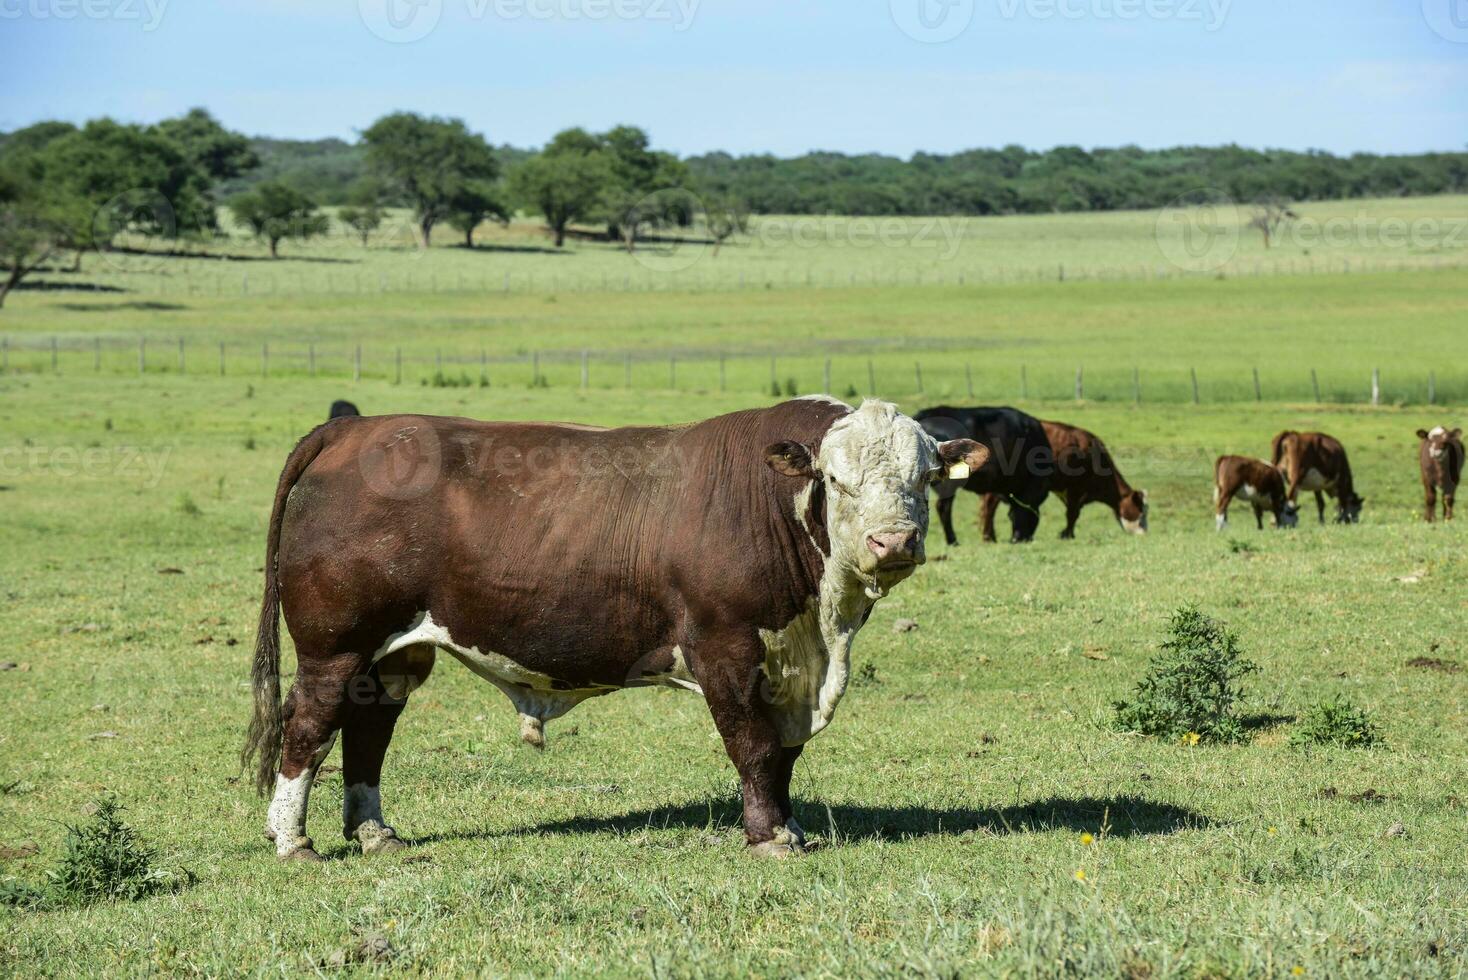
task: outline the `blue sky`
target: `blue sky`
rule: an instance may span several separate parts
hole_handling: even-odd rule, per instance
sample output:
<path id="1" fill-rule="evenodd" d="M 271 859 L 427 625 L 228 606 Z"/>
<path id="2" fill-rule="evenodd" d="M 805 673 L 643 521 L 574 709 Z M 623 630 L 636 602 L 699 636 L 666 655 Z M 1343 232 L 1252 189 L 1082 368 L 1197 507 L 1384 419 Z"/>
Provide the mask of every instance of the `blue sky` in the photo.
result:
<path id="1" fill-rule="evenodd" d="M 101 115 L 146 122 L 204 104 L 229 126 L 256 135 L 351 138 L 383 113 L 399 108 L 461 117 L 492 141 L 533 147 L 569 124 L 601 129 L 623 121 L 647 127 L 658 146 L 686 154 L 718 149 L 791 155 L 815 149 L 898 154 L 1020 143 L 1029 147 L 1216 144 L 1386 152 L 1462 149 L 1468 144 L 1468 0 L 688 0 L 0 0 L 0 130 L 54 117 L 78 121 Z"/>

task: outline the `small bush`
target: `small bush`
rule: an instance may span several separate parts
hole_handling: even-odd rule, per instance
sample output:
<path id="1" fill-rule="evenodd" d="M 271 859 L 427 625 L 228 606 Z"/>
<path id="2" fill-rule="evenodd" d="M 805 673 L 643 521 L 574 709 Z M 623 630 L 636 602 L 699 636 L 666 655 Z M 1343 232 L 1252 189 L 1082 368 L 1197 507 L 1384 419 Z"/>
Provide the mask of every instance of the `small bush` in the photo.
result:
<path id="1" fill-rule="evenodd" d="M 1351 748 L 1369 748 L 1381 744 L 1383 740 L 1380 730 L 1371 720 L 1368 713 L 1338 694 L 1332 699 L 1319 701 L 1306 710 L 1298 728 L 1291 734 L 1291 745 L 1302 746 L 1318 745 Z"/>
<path id="2" fill-rule="evenodd" d="M 1234 711 L 1244 695 L 1237 681 L 1259 667 L 1241 655 L 1235 633 L 1189 604 L 1174 612 L 1160 653 L 1150 660 L 1148 672 L 1137 688 L 1132 701 L 1115 701 L 1116 723 L 1120 729 L 1163 738 L 1235 742 L 1245 739 L 1244 727 Z"/>
<path id="3" fill-rule="evenodd" d="M 797 383 L 795 378 L 791 377 L 786 379 L 785 386 L 785 393 L 787 397 L 793 398 L 798 397 L 799 393 Z"/>
<path id="4" fill-rule="evenodd" d="M 843 396 L 848 399 L 854 399 L 859 397 L 859 393 L 854 385 L 848 384 Z"/>
<path id="5" fill-rule="evenodd" d="M 448 388 L 471 387 L 476 383 L 468 374 L 461 372 L 458 376 L 446 375 L 441 371 L 436 371 L 431 377 L 422 381 L 422 385 L 438 388 Z"/>
<path id="6" fill-rule="evenodd" d="M 0 880 L 0 907 L 35 909 L 60 905 L 80 906 L 115 900 L 133 901 L 162 892 L 173 892 L 197 880 L 190 872 L 169 870 L 153 866 L 156 852 L 142 843 L 136 832 L 120 818 L 122 806 L 110 797 L 97 800 L 92 820 L 83 826 L 69 826 L 63 854 L 55 868 L 47 872 L 44 887 L 39 888 L 13 878 Z"/>
<path id="7" fill-rule="evenodd" d="M 186 516 L 192 517 L 196 517 L 202 514 L 202 510 L 187 491 L 179 495 L 176 502 L 176 508 L 178 512 Z"/>

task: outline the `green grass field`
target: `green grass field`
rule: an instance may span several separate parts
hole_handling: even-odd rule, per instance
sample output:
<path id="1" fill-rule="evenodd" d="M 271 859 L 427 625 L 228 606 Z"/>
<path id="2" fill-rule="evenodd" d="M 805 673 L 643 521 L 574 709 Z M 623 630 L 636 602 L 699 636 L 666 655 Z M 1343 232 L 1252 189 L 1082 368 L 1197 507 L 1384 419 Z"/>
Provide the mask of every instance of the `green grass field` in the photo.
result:
<path id="1" fill-rule="evenodd" d="M 1130 479 L 1153 493 L 1152 534 L 1132 540 L 1101 511 L 1087 511 L 1076 542 L 1057 541 L 1059 509 L 1051 502 L 1033 547 L 979 546 L 974 530 L 880 605 L 857 645 L 858 683 L 797 769 L 798 815 L 823 845 L 799 862 L 761 863 L 743 854 L 735 779 L 705 709 L 694 695 L 640 690 L 590 702 L 550 728 L 544 755 L 518 744 L 513 713 L 499 694 L 450 662 L 413 699 L 390 755 L 384 789 L 388 816 L 417 844 L 411 860 L 368 861 L 337 842 L 340 773 L 322 776 L 311 825 L 332 859 L 322 868 L 278 864 L 260 832 L 265 807 L 236 776 L 234 759 L 248 710 L 247 669 L 270 493 L 286 450 L 342 389 L 330 380 L 227 381 L 163 376 L 82 384 L 42 375 L 0 378 L 0 479 L 6 542 L 0 620 L 10 638 L 0 752 L 5 874 L 37 880 L 89 799 L 114 792 L 166 861 L 200 877 L 179 894 L 73 911 L 1 912 L 0 969 L 12 974 L 328 972 L 367 935 L 385 935 L 397 953 L 382 969 L 432 973 L 807 974 L 874 972 L 1127 976 L 1458 975 L 1465 969 L 1464 675 L 1405 666 L 1415 656 L 1466 663 L 1461 529 L 1418 521 L 1414 429 L 1452 416 L 1406 409 L 1029 404 L 1105 434 Z M 1172 609 L 1190 598 L 1235 626 L 1263 671 L 1249 683 L 1253 741 L 1237 747 L 1165 745 L 1108 731 L 1108 705 L 1137 681 Z M 1224 536 L 1212 531 L 1208 464 L 1219 451 L 1263 452 L 1276 428 L 1321 426 L 1347 441 L 1367 503 L 1363 525 L 1257 533 L 1240 517 Z M 758 395 L 422 389 L 366 380 L 356 396 L 371 409 L 624 422 L 689 419 L 760 401 Z M 1311 701 L 1340 691 L 1370 709 L 1388 737 L 1385 749 L 1308 751 L 1287 745 L 1292 717 Z M 916 618 L 918 631 L 894 635 L 896 617 Z"/>
<path id="2" fill-rule="evenodd" d="M 158 285 L 165 272 L 140 272 L 123 293 L 40 290 L 15 293 L 0 315 L 9 361 L 0 379 L 0 621 L 9 639 L 0 673 L 0 878 L 40 883 L 90 800 L 114 793 L 164 864 L 198 876 L 178 893 L 81 909 L 0 910 L 0 973 L 12 975 L 361 973 L 703 975 L 1461 976 L 1468 971 L 1468 793 L 1468 613 L 1463 525 L 1422 524 L 1415 429 L 1461 423 L 1468 378 L 1456 353 L 1468 304 L 1468 272 L 1427 256 L 1406 271 L 1001 282 L 795 288 L 327 293 L 302 262 L 303 287 L 241 297 Z M 958 549 L 930 538 L 930 563 L 879 606 L 855 646 L 855 679 L 832 727 L 813 742 L 796 769 L 797 817 L 821 845 L 799 861 L 762 863 L 743 853 L 736 778 L 705 708 L 693 694 L 643 689 L 591 701 L 548 727 L 544 754 L 520 745 L 513 711 L 500 694 L 447 659 L 411 701 L 388 757 L 383 808 L 414 848 L 406 857 L 366 860 L 338 840 L 342 779 L 329 758 L 312 804 L 311 830 L 330 860 L 323 866 L 279 865 L 261 832 L 266 808 L 237 774 L 269 504 L 285 453 L 342 396 L 375 414 L 402 411 L 617 424 L 685 421 L 770 401 L 770 357 L 779 383 L 819 391 L 875 390 L 911 411 L 944 400 L 1002 402 L 1089 427 L 1107 439 L 1130 482 L 1151 492 L 1151 534 L 1135 540 L 1092 507 L 1073 542 L 1056 541 L 1063 513 L 1052 499 L 1033 546 L 980 546 L 966 494 Z M 1250 741 L 1234 746 L 1168 744 L 1112 731 L 1109 705 L 1133 690 L 1174 609 L 1188 600 L 1232 624 L 1261 671 L 1247 680 Z M 1308 503 L 1299 530 L 1257 532 L 1241 506 L 1227 534 L 1212 530 L 1211 461 L 1223 451 L 1264 455 L 1276 430 L 1322 428 L 1346 442 L 1366 505 L 1361 526 L 1318 528 Z M 1381 749 L 1307 750 L 1289 744 L 1304 708 L 1337 693 L 1368 709 L 1387 739 Z M 1036 218 L 1024 241 L 1053 226 L 1064 262 L 1123 253 L 1131 216 L 1113 216 L 1104 235 L 1076 232 L 1091 217 Z M 567 258 L 434 248 L 419 273 L 463 262 L 624 262 L 614 251 Z M 1389 203 L 1449 218 L 1465 199 Z M 354 951 L 374 935 L 392 947 L 385 961 L 358 962 Z M 471 387 L 426 386 L 442 352 L 444 374 L 474 378 Z M 1382 406 L 1364 406 L 1372 368 L 1382 370 Z M 588 389 L 580 389 L 580 351 L 592 351 Z M 364 345 L 364 377 L 351 380 L 355 344 Z M 137 374 L 138 338 L 147 338 L 148 371 Z M 1427 372 L 1435 372 L 1438 405 L 1426 405 Z M 1084 367 L 1085 400 L 1073 399 L 1076 367 Z M 831 253 L 832 269 L 870 267 Z M 477 385 L 483 348 L 491 384 Z M 884 271 L 901 257 L 871 252 Z"/>

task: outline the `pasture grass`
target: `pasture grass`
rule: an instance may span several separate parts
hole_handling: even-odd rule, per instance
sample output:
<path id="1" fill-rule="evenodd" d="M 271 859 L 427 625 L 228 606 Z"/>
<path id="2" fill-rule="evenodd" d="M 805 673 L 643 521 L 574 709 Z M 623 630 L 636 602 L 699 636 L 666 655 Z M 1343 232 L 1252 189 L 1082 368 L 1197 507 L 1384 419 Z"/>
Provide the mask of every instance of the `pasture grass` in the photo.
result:
<path id="1" fill-rule="evenodd" d="M 317 784 L 310 828 L 329 860 L 324 866 L 279 865 L 261 833 L 266 808 L 237 773 L 266 520 L 278 471 L 290 446 L 344 394 L 370 412 L 417 411 L 494 418 L 561 418 L 608 424 L 687 420 L 770 400 L 768 391 L 578 391 L 563 385 L 453 388 L 326 379 L 0 375 L 0 619 L 13 669 L 0 671 L 0 878 L 39 881 L 89 800 L 114 793 L 162 866 L 187 867 L 198 881 L 175 893 L 75 909 L 0 909 L 0 973 L 33 975 L 386 971 L 441 974 L 787 975 L 1458 976 L 1468 968 L 1464 776 L 1468 753 L 1463 526 L 1421 523 L 1414 429 L 1457 419 L 1445 409 L 1260 404 L 1023 403 L 1030 411 L 1087 426 L 1107 439 L 1128 479 L 1152 493 L 1152 533 L 1129 538 L 1102 509 L 1087 509 L 1074 542 L 1059 542 L 1060 507 L 1049 501 L 1033 546 L 980 546 L 968 495 L 957 549 L 930 538 L 930 563 L 878 607 L 855 647 L 855 679 L 831 729 L 813 741 L 796 770 L 797 816 L 821 846 L 802 860 L 764 864 L 743 853 L 735 777 L 703 704 L 688 693 L 640 689 L 590 701 L 548 728 L 544 754 L 520 745 L 508 702 L 448 659 L 412 699 L 387 760 L 386 815 L 416 845 L 404 858 L 365 860 L 337 836 L 342 787 L 335 754 Z M 1191 745 L 1116 733 L 1110 705 L 1135 688 L 1178 606 L 1190 601 L 1228 625 L 1260 671 L 1250 677 L 1244 743 Z M 1317 526 L 1309 503 L 1295 532 L 1256 531 L 1241 511 L 1226 534 L 1212 530 L 1211 459 L 1223 452 L 1263 453 L 1282 427 L 1330 430 L 1347 444 L 1366 505 L 1359 527 Z M 1290 735 L 1308 705 L 1337 694 L 1370 711 L 1386 742 L 1375 750 L 1291 746 Z M 1411 291 L 1426 275 L 1382 283 L 1383 303 L 1420 306 L 1441 340 L 1447 301 Z M 760 303 L 727 316 L 758 321 Z"/>

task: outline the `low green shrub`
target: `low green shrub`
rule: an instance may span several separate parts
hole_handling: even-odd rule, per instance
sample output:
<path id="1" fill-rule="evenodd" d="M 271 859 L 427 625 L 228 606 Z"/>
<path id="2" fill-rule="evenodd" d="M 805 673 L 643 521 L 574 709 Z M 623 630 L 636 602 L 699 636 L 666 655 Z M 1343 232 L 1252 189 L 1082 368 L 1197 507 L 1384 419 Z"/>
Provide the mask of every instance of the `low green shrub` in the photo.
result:
<path id="1" fill-rule="evenodd" d="M 1240 653 L 1236 634 L 1189 603 L 1175 612 L 1168 624 L 1168 638 L 1161 644 L 1161 652 L 1150 660 L 1147 674 L 1138 685 L 1131 701 L 1114 702 L 1117 728 L 1156 737 L 1194 741 L 1239 742 L 1247 736 L 1235 709 L 1245 696 L 1238 682 L 1259 667 Z"/>
<path id="2" fill-rule="evenodd" d="M 1374 724 L 1367 712 L 1339 694 L 1335 697 L 1317 702 L 1307 709 L 1289 740 L 1293 746 L 1329 746 L 1351 748 L 1369 748 L 1382 744 L 1383 738 L 1379 728 Z"/>

